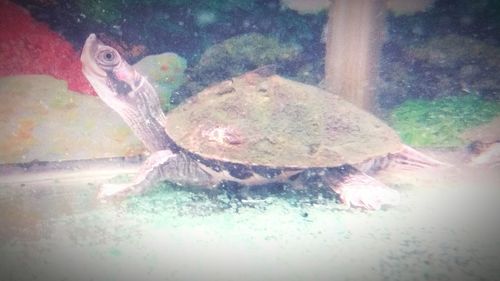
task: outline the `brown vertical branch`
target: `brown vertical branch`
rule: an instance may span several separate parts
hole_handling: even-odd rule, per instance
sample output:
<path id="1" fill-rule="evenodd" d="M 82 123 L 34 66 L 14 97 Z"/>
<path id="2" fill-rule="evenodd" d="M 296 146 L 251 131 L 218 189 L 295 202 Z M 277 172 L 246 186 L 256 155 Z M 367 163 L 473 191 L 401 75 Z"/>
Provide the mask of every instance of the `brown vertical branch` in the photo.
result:
<path id="1" fill-rule="evenodd" d="M 378 63 L 383 38 L 385 19 L 385 8 L 383 0 L 332 0 L 329 10 L 329 18 L 327 27 L 325 73 L 326 88 L 333 93 L 338 94 L 360 107 L 369 110 L 373 110 L 375 81 L 377 77 Z"/>

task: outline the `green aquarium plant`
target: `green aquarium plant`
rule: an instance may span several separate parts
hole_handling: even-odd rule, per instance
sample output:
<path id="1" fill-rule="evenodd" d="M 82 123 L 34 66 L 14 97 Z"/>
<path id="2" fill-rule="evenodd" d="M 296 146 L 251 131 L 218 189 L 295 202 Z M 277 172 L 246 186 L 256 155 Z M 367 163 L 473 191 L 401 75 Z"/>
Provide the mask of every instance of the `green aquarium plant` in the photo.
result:
<path id="1" fill-rule="evenodd" d="M 463 145 L 464 141 L 460 138 L 460 134 L 467 129 L 487 122 L 496 116 L 500 114 L 500 102 L 496 101 L 488 101 L 473 93 L 459 96 L 449 96 L 433 100 L 409 100 L 403 103 L 390 114 L 390 121 L 395 130 L 399 133 L 404 142 L 412 146 L 429 147 L 451 147 Z"/>

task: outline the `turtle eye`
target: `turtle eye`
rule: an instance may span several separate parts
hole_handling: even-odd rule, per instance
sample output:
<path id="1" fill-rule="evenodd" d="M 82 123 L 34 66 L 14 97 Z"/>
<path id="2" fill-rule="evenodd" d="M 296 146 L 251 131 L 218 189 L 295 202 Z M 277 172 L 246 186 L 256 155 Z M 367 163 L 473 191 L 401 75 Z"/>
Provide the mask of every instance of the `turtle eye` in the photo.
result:
<path id="1" fill-rule="evenodd" d="M 115 66 L 119 64 L 120 60 L 120 57 L 116 50 L 115 50 L 111 48 L 107 48 L 103 49 L 98 52 L 96 57 L 97 63 L 106 68 L 110 68 Z"/>

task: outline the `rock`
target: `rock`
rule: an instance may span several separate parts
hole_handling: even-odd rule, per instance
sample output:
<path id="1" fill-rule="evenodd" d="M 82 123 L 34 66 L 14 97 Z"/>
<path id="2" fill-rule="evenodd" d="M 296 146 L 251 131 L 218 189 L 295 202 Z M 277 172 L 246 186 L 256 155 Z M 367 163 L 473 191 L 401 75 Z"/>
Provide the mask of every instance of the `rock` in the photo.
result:
<path id="1" fill-rule="evenodd" d="M 294 43 L 284 43 L 271 36 L 266 36 L 256 32 L 252 32 L 235 36 L 213 45 L 206 49 L 200 58 L 199 62 L 193 67 L 188 70 L 188 81 L 183 85 L 178 94 L 178 97 L 174 96 L 177 102 L 181 101 L 187 97 L 202 90 L 208 85 L 233 77 L 262 66 L 274 64 L 277 65 L 284 65 L 292 62 L 301 56 L 302 46 Z"/>
<path id="2" fill-rule="evenodd" d="M 264 65 L 277 63 L 287 61 L 292 61 L 297 58 L 302 50 L 301 46 L 294 44 L 286 44 L 280 42 L 275 38 L 256 33 L 248 33 L 230 38 L 220 43 L 214 45 L 209 48 L 203 53 L 197 66 L 196 67 L 198 71 L 206 72 L 213 71 L 223 72 L 225 77 L 230 77 L 238 75 L 244 72 Z"/>
<path id="3" fill-rule="evenodd" d="M 406 51 L 409 56 L 420 61 L 420 62 L 426 70 L 433 69 L 432 75 L 436 77 L 435 85 L 428 85 L 432 87 L 437 86 L 438 91 L 443 92 L 450 92 L 465 88 L 479 93 L 498 90 L 500 81 L 497 74 L 500 69 L 500 48 L 477 39 L 458 35 L 435 36 L 419 46 L 410 47 Z M 445 79 L 449 80 L 449 82 L 441 82 Z"/>
<path id="4" fill-rule="evenodd" d="M 316 14 L 328 8 L 330 4 L 330 0 L 280 0 L 280 4 L 285 7 L 293 10 L 298 12 L 300 14 Z"/>
<path id="5" fill-rule="evenodd" d="M 465 131 L 461 135 L 461 137 L 464 141 L 469 142 L 480 141 L 486 143 L 490 143 L 500 141 L 500 115 L 489 122 L 476 127 L 471 128 Z"/>
<path id="6" fill-rule="evenodd" d="M 468 145 L 467 149 L 468 155 L 468 166 L 484 166 L 494 168 L 500 167 L 500 141 L 493 142 L 489 143 L 485 143 L 480 141 L 475 141 Z"/>
<path id="7" fill-rule="evenodd" d="M 95 96 L 82 95 L 68 90 L 66 82 L 46 75 L 21 75 L 0 78 L 0 136 L 0 163 L 17 163 L 30 162 L 35 160 L 42 161 L 75 160 L 134 155 L 139 154 L 144 150 L 143 146 L 117 114 L 111 110 Z"/>
<path id="8" fill-rule="evenodd" d="M 500 167 L 500 115 L 487 123 L 467 130 L 461 134 L 461 138 L 465 141 L 470 143 L 467 147 L 469 165 L 476 166 L 483 166 Z"/>
<path id="9" fill-rule="evenodd" d="M 184 71 L 186 70 L 187 64 L 186 60 L 174 53 L 167 52 L 162 54 L 146 56 L 134 65 L 138 72 L 146 76 L 153 85 L 160 96 L 162 103 L 162 109 L 167 110 L 171 109 L 170 99 L 172 92 L 185 82 L 185 75 Z"/>
<path id="10" fill-rule="evenodd" d="M 68 85 L 71 90 L 95 95 L 95 93 L 81 72 L 81 63 L 79 59 L 79 54 L 70 43 L 57 33 L 53 31 L 44 23 L 38 22 L 31 17 L 28 11 L 8 1 L 0 1 L 0 76 L 28 74 L 45 74 L 68 81 Z"/>
<path id="11" fill-rule="evenodd" d="M 386 44 L 384 58 L 381 62 L 381 80 L 378 85 L 378 100 L 383 108 L 392 108 L 408 99 L 415 98 L 433 99 L 440 97 L 461 95 L 465 92 L 478 94 L 491 100 L 500 100 L 500 75 L 500 47 L 475 38 L 454 34 L 444 35 L 437 34 L 425 40 L 419 40 L 418 43 L 405 42 Z"/>

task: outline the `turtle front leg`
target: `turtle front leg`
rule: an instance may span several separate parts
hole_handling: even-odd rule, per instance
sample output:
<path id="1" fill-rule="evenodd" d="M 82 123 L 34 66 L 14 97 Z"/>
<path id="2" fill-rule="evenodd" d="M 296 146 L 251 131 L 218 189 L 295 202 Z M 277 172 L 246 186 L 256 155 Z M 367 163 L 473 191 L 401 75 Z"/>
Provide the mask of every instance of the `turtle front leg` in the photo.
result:
<path id="1" fill-rule="evenodd" d="M 384 184 L 349 165 L 345 165 L 340 167 L 327 169 L 323 177 L 324 183 L 328 185 L 334 192 L 338 194 L 341 201 L 347 208 L 352 207 L 357 207 L 372 210 L 377 210 L 386 205 L 398 205 L 400 200 L 400 196 L 398 192 L 390 188 Z"/>
<path id="2" fill-rule="evenodd" d="M 146 159 L 132 182 L 123 184 L 103 184 L 98 195 L 99 199 L 105 201 L 108 199 L 144 193 L 150 187 L 160 181 L 167 180 L 178 184 L 199 185 L 212 185 L 213 181 L 212 176 L 199 167 L 198 163 L 188 156 L 182 153 L 174 153 L 169 150 L 161 150 L 153 153 Z"/>

